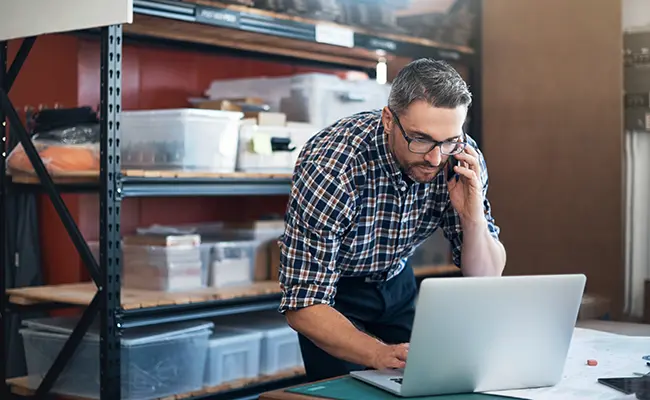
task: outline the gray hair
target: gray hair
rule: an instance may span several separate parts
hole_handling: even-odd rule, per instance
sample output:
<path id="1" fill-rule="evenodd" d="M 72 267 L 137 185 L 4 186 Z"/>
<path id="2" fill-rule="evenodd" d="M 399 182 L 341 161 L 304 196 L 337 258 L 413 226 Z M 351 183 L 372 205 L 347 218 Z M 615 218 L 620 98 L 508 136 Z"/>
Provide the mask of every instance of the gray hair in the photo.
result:
<path id="1" fill-rule="evenodd" d="M 471 106 L 472 96 L 466 83 L 457 71 L 446 62 L 423 58 L 412 61 L 401 70 L 393 81 L 388 102 L 389 107 L 398 114 L 404 112 L 412 102 L 419 100 L 425 101 L 434 107 L 447 108 L 455 108 L 461 106 Z"/>

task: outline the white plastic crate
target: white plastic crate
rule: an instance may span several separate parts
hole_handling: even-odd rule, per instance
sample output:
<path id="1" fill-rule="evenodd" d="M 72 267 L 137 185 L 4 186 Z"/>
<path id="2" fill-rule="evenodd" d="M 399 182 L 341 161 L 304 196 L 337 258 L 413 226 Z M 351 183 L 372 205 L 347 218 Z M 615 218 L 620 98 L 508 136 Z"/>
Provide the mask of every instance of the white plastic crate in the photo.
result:
<path id="1" fill-rule="evenodd" d="M 207 388 L 242 379 L 252 379 L 259 376 L 260 366 L 260 351 L 262 336 L 261 332 L 254 332 L 231 329 L 225 329 L 221 328 L 216 330 L 213 336 L 210 337 L 209 341 L 205 372 L 204 384 Z"/>
<path id="2" fill-rule="evenodd" d="M 189 322 L 165 326 L 132 329 L 124 332 L 121 342 L 121 398 L 125 400 L 150 400 L 200 390 L 203 386 L 203 376 L 208 345 L 208 339 L 211 334 L 213 325 L 205 322 Z M 29 327 L 20 331 L 23 338 L 30 387 L 37 387 L 51 366 L 75 326 L 77 319 L 68 317 L 57 317 L 24 322 Z M 54 393 L 85 398 L 99 399 L 99 337 L 95 325 L 84 338 L 52 389 Z"/>
<path id="3" fill-rule="evenodd" d="M 281 101 L 281 110 L 288 116 L 286 120 L 309 123 L 319 130 L 326 127 L 342 118 L 351 116 L 356 113 L 376 109 L 380 109 L 387 105 L 391 85 L 385 84 L 380 84 L 372 80 L 348 80 L 342 79 L 335 75 L 319 73 L 295 75 L 292 80 L 291 94 Z"/>
<path id="4" fill-rule="evenodd" d="M 242 125 L 240 129 L 239 145 L 237 163 L 237 171 L 246 172 L 291 173 L 294 169 L 300 151 L 305 144 L 318 130 L 312 126 L 274 126 Z M 288 148 L 290 151 L 273 146 L 273 142 L 278 139 L 282 139 L 290 141 Z"/>
<path id="5" fill-rule="evenodd" d="M 122 166 L 126 168 L 135 168 L 169 170 L 202 171 L 225 173 L 234 172 L 236 164 L 239 123 L 244 113 L 216 110 L 187 109 L 124 111 L 121 115 L 121 144 Z"/>
<path id="6" fill-rule="evenodd" d="M 287 370 L 303 366 L 302 356 L 301 354 L 297 332 L 290 327 L 283 316 L 277 313 L 267 313 L 250 313 L 246 315 L 239 315 L 226 317 L 215 320 L 215 326 L 220 327 L 229 327 L 262 333 L 260 367 L 260 375 L 272 375 Z"/>

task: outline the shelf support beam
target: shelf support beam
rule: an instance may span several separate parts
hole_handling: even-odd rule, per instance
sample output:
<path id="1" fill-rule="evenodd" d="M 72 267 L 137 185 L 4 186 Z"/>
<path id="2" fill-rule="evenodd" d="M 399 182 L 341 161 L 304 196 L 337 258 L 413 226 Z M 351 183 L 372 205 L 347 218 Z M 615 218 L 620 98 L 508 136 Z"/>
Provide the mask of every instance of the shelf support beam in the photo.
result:
<path id="1" fill-rule="evenodd" d="M 100 157 L 100 264 L 102 272 L 100 291 L 101 298 L 100 385 L 100 400 L 120 399 L 120 327 L 118 323 L 121 310 L 121 290 L 120 205 L 117 181 L 120 179 L 120 121 L 121 103 L 122 29 L 121 25 L 114 25 L 102 28 L 101 39 Z"/>

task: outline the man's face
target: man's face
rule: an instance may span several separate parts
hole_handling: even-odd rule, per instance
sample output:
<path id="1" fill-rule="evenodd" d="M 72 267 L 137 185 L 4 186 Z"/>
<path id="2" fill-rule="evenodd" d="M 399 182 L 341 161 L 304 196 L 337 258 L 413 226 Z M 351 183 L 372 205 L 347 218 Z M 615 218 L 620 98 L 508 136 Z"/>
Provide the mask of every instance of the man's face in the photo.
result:
<path id="1" fill-rule="evenodd" d="M 440 146 L 436 146 L 433 150 L 423 154 L 415 153 L 409 149 L 409 144 L 404 134 L 418 143 L 412 143 L 410 148 L 431 146 L 435 142 L 441 142 L 447 140 L 462 140 L 462 130 L 468 109 L 464 106 L 451 109 L 434 107 L 423 101 L 415 101 L 406 110 L 397 115 L 398 123 L 388 107 L 384 108 L 382 114 L 382 122 L 389 137 L 388 142 L 393 155 L 405 173 L 413 180 L 420 183 L 427 183 L 433 181 L 450 156 L 441 154 Z M 400 130 L 400 124 L 404 131 Z"/>

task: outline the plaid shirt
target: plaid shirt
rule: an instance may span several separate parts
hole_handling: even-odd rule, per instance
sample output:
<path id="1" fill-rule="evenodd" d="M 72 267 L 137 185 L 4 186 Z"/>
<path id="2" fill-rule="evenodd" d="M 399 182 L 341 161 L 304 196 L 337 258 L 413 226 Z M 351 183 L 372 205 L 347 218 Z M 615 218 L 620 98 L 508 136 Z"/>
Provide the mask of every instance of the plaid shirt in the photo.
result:
<path id="1" fill-rule="evenodd" d="M 279 309 L 282 312 L 321 303 L 333 305 L 339 277 L 366 277 L 366 281 L 390 280 L 404 269 L 408 258 L 418 246 L 438 228 L 443 229 L 444 235 L 452 244 L 453 263 L 461 266 L 461 250 L 463 237 L 458 213 L 451 207 L 447 186 L 442 171 L 432 183 L 423 184 L 407 181 L 389 150 L 379 110 L 357 114 L 339 121 L 310 139 L 300 152 L 293 177 L 293 184 L 285 218 L 285 231 L 279 241 L 281 251 L 280 282 L 283 295 Z M 484 158 L 479 151 L 482 173 L 485 215 L 491 235 L 498 240 L 499 228 L 495 225 L 487 198 L 488 176 Z M 476 143 L 468 136 L 468 142 L 476 148 Z"/>

